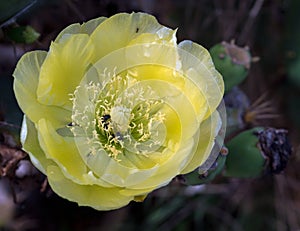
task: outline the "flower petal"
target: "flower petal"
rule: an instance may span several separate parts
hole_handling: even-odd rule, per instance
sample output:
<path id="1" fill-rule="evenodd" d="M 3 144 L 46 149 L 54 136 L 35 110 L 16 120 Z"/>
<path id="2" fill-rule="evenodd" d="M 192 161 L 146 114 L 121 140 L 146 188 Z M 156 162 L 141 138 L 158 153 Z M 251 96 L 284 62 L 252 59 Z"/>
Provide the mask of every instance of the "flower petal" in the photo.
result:
<path id="1" fill-rule="evenodd" d="M 112 188 L 107 188 L 99 186 L 93 185 L 79 185 L 64 177 L 60 169 L 56 166 L 52 165 L 47 168 L 48 181 L 52 189 L 60 196 L 69 200 L 77 202 L 81 206 L 89 206 L 99 210 L 110 210 L 119 208 L 127 205 L 130 201 L 135 198 L 132 196 L 127 196 L 120 193 L 121 188 L 116 187 Z"/>
<path id="2" fill-rule="evenodd" d="M 67 173 L 75 178 L 81 178 L 83 173 L 87 172 L 86 167 L 77 151 L 75 143 L 73 138 L 69 137 L 63 137 L 58 134 L 52 125 L 49 121 L 45 119 L 41 119 L 37 124 L 38 134 L 39 141 L 42 148 L 45 152 L 47 158 L 51 159 Z"/>
<path id="3" fill-rule="evenodd" d="M 37 131 L 33 122 L 29 120 L 25 115 L 24 117 L 21 130 L 21 142 L 23 146 L 23 148 L 29 155 L 32 162 L 42 173 L 46 174 L 46 170 L 49 165 L 53 164 L 52 160 L 47 159 L 44 152 L 41 148 L 38 140 L 38 136 Z"/>
<path id="4" fill-rule="evenodd" d="M 45 150 L 46 157 L 54 161 L 61 169 L 64 175 L 69 179 L 79 184 L 85 184 L 89 185 L 91 184 L 95 184 L 107 187 L 112 187 L 113 185 L 101 179 L 92 173 L 87 167 L 83 161 L 78 151 L 73 137 L 63 136 L 59 135 L 52 125 L 51 122 L 45 119 L 41 119 L 37 125 L 39 142 L 43 150 Z"/>
<path id="5" fill-rule="evenodd" d="M 107 19 L 96 28 L 95 31 L 91 34 L 91 38 L 95 46 L 95 54 L 98 54 L 94 58 L 94 62 L 101 58 L 113 51 L 127 46 L 133 39 L 137 38 L 140 34 L 147 33 L 158 34 L 162 39 L 165 35 L 167 38 L 170 34 L 170 29 L 160 25 L 154 17 L 148 14 L 142 13 L 135 13 L 129 14 L 125 13 L 121 13 L 113 16 Z"/>
<path id="6" fill-rule="evenodd" d="M 194 138 L 185 141 L 184 143 L 180 144 L 180 149 L 175 152 L 174 155 L 161 165 L 153 176 L 146 179 L 142 182 L 135 185 L 129 188 L 134 189 L 141 190 L 146 188 L 158 188 L 164 186 L 170 182 L 175 176 L 181 173 L 181 171 L 194 154 L 195 150 L 196 147 Z"/>
<path id="7" fill-rule="evenodd" d="M 58 107 L 52 106 L 48 106 L 44 105 L 37 101 L 36 91 L 37 89 L 39 78 L 40 68 L 47 54 L 46 52 L 42 51 L 32 51 L 34 52 L 29 52 L 22 56 L 18 63 L 13 75 L 15 79 L 14 82 L 14 91 L 19 105 L 22 110 L 30 120 L 36 123 L 40 118 L 44 118 L 45 114 L 54 125 L 56 127 L 57 127 L 67 123 L 70 120 L 71 112 Z"/>
<path id="8" fill-rule="evenodd" d="M 142 182 L 146 179 L 153 175 L 157 171 L 158 165 L 152 167 L 148 169 L 139 169 L 125 166 L 121 164 L 116 160 L 108 156 L 108 155 L 104 149 L 99 149 L 95 154 L 91 154 L 89 150 L 85 144 L 85 138 L 81 142 L 79 136 L 76 140 L 76 144 L 79 150 L 81 156 L 88 168 L 95 173 L 95 175 L 99 177 L 99 179 L 104 181 L 112 185 L 120 187 L 130 187 L 135 184 Z"/>
<path id="9" fill-rule="evenodd" d="M 59 42 L 64 36 L 72 34 L 86 34 L 90 35 L 105 19 L 106 21 L 106 17 L 98 17 L 100 18 L 96 18 L 82 24 L 77 23 L 73 24 L 70 25 L 60 32 L 58 36 L 56 37 L 55 42 Z"/>
<path id="10" fill-rule="evenodd" d="M 221 75 L 216 70 L 212 61 L 211 57 L 206 49 L 199 45 L 190 41 L 186 40 L 179 43 L 179 55 L 182 62 L 182 69 L 192 81 L 201 89 L 201 93 L 205 96 L 209 109 L 206 114 L 206 118 L 213 112 L 215 111 L 217 107 L 220 103 L 222 99 L 224 91 L 224 83 Z"/>
<path id="11" fill-rule="evenodd" d="M 39 102 L 48 105 L 54 105 L 63 107 L 70 110 L 72 109 L 72 104 L 70 98 L 70 94 L 72 94 L 77 86 L 78 86 L 88 67 L 90 65 L 93 53 L 93 46 L 90 41 L 88 35 L 84 34 L 68 35 L 59 41 L 59 43 L 53 42 L 46 58 L 41 68 L 40 77 L 37 92 Z"/>
<path id="12" fill-rule="evenodd" d="M 217 110 L 212 115 L 201 124 L 199 129 L 200 133 L 199 139 L 197 145 L 196 143 L 197 149 L 192 158 L 181 172 L 181 174 L 185 174 L 190 172 L 194 170 L 198 167 L 202 165 L 207 159 L 211 152 L 215 143 L 215 138 L 217 135 L 220 129 L 222 121 Z"/>

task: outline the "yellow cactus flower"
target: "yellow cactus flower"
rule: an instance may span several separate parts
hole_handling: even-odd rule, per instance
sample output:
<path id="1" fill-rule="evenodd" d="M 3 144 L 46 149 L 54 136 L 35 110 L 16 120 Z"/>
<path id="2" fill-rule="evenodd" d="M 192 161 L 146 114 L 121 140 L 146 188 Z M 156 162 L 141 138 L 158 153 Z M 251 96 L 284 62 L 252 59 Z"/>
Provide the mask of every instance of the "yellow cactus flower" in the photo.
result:
<path id="1" fill-rule="evenodd" d="M 17 100 L 24 114 L 21 137 L 24 150 L 29 154 L 32 162 L 40 171 L 47 175 L 50 185 L 57 194 L 80 205 L 89 206 L 99 210 L 109 210 L 119 208 L 126 205 L 133 200 L 139 201 L 152 191 L 169 183 L 176 175 L 188 173 L 207 162 L 211 153 L 222 125 L 222 115 L 216 110 L 223 97 L 224 86 L 221 76 L 215 69 L 208 51 L 199 45 L 190 41 L 184 41 L 177 44 L 176 31 L 160 25 L 153 16 L 143 13 L 121 13 L 108 18 L 101 17 L 82 24 L 74 24 L 64 29 L 52 43 L 48 51 L 34 51 L 27 53 L 20 59 L 14 72 L 14 89 Z"/>

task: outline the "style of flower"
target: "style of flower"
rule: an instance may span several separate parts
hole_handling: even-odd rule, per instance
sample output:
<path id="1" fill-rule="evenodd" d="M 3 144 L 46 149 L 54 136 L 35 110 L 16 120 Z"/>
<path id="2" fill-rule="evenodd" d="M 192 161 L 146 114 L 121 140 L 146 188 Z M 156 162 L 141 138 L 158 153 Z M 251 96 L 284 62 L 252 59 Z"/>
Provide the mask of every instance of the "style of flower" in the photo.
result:
<path id="1" fill-rule="evenodd" d="M 57 194 L 80 205 L 89 206 L 99 210 L 107 210 L 119 208 L 126 205 L 132 200 L 141 201 L 152 191 L 168 184 L 176 175 L 188 173 L 202 165 L 209 157 L 222 124 L 221 116 L 216 109 L 221 101 L 224 89 L 222 78 L 215 69 L 208 51 L 199 45 L 190 41 L 184 41 L 177 44 L 175 31 L 159 24 L 153 16 L 143 13 L 121 13 L 108 18 L 101 17 L 82 24 L 73 24 L 63 30 L 51 44 L 49 51 L 33 51 L 25 54 L 18 63 L 14 73 L 14 89 L 17 100 L 24 113 L 21 138 L 24 150 L 28 153 L 33 164 L 48 177 L 49 184 Z"/>

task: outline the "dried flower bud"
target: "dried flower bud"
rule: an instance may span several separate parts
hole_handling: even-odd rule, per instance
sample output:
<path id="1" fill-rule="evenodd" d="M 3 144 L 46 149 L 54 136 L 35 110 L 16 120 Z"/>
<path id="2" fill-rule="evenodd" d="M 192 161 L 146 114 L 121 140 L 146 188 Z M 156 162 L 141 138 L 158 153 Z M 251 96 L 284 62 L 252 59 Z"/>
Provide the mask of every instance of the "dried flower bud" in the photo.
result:
<path id="1" fill-rule="evenodd" d="M 291 148 L 287 136 L 287 131 L 282 129 L 268 128 L 255 128 L 248 130 L 241 133 L 228 142 L 226 146 L 229 148 L 229 154 L 226 161 L 226 176 L 235 177 L 257 177 L 267 173 L 272 173 L 276 174 L 282 172 L 286 166 L 291 153 Z"/>

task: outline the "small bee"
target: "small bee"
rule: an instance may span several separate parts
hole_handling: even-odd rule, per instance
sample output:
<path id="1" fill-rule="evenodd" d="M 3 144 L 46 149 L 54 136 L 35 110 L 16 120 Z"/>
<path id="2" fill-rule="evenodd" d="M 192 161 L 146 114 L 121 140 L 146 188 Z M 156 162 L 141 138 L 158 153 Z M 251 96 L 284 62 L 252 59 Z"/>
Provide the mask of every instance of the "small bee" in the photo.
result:
<path id="1" fill-rule="evenodd" d="M 111 117 L 109 114 L 106 114 L 101 117 L 101 122 L 104 129 L 108 129 L 109 121 Z"/>

